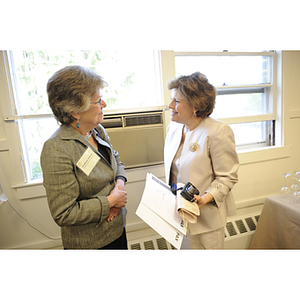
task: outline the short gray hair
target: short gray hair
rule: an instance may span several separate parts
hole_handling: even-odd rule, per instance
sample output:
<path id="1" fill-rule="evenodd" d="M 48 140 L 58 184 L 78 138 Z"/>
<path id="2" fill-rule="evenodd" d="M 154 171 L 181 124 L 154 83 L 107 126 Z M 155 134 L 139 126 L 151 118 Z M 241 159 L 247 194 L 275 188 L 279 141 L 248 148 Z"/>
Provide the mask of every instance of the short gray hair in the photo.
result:
<path id="1" fill-rule="evenodd" d="M 72 123 L 74 119 L 70 112 L 79 113 L 88 110 L 90 103 L 90 98 L 100 89 L 106 86 L 107 84 L 104 80 L 91 69 L 90 69 L 75 65 L 73 66 L 68 66 L 56 72 L 48 81 L 47 86 L 48 102 L 56 119 L 62 124 L 68 124 Z"/>

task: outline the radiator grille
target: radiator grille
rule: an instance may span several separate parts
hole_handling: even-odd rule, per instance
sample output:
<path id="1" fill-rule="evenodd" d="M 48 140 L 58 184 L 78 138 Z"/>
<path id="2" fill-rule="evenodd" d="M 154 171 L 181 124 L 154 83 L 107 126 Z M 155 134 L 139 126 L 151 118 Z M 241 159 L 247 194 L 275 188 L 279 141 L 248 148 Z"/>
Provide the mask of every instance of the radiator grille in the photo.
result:
<path id="1" fill-rule="evenodd" d="M 250 217 L 246 218 L 245 219 L 245 220 L 250 230 L 253 231 L 256 229 L 256 226 L 252 218 Z"/>
<path id="2" fill-rule="evenodd" d="M 257 224 L 259 217 L 259 213 L 258 213 L 248 216 L 242 216 L 238 217 L 238 215 L 235 220 L 232 220 L 228 221 L 225 230 L 225 239 L 227 238 L 228 239 L 236 237 L 243 236 L 249 234 L 253 234 L 256 229 Z"/>
<path id="3" fill-rule="evenodd" d="M 244 233 L 248 231 L 247 230 L 242 220 L 239 220 L 235 221 L 239 230 L 240 233 Z"/>
<path id="4" fill-rule="evenodd" d="M 145 250 L 154 250 L 155 248 L 154 249 L 154 244 L 152 240 L 150 240 L 145 242 L 144 241 L 144 246 Z"/>
<path id="5" fill-rule="evenodd" d="M 157 242 L 158 248 L 162 250 L 167 250 L 168 248 L 166 240 L 164 238 L 160 238 L 156 240 Z"/>
<path id="6" fill-rule="evenodd" d="M 232 222 L 228 222 L 226 226 L 227 230 L 229 234 L 229 236 L 233 236 L 238 234 L 237 233 L 234 227 Z"/>
<path id="7" fill-rule="evenodd" d="M 135 244 L 131 244 L 131 250 L 141 250 L 141 246 L 140 243 L 133 243 Z"/>
<path id="8" fill-rule="evenodd" d="M 128 248 L 131 250 L 175 250 L 177 249 L 162 237 L 159 234 L 158 236 L 150 237 L 137 240 L 129 242 L 128 244 L 129 244 Z"/>

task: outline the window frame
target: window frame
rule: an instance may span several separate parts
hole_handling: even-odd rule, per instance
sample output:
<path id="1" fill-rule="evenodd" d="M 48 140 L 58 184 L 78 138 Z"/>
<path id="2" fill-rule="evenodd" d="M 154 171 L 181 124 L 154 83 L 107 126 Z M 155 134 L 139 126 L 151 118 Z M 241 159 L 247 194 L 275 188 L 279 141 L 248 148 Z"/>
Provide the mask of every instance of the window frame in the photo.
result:
<path id="1" fill-rule="evenodd" d="M 230 95 L 231 94 L 236 94 L 240 91 L 252 90 L 259 89 L 264 89 L 264 93 L 268 96 L 269 99 L 270 113 L 255 115 L 234 117 L 222 118 L 217 119 L 229 125 L 232 124 L 259 122 L 269 121 L 276 125 L 277 117 L 276 103 L 275 99 L 277 98 L 276 92 L 277 88 L 277 70 L 276 53 L 275 51 L 257 52 L 230 52 L 226 51 L 220 52 L 178 52 L 174 52 L 174 65 L 176 56 L 267 56 L 271 57 L 271 82 L 266 84 L 241 85 L 231 86 L 215 86 L 218 92 L 218 95 L 224 94 L 231 91 Z M 256 143 L 240 146 L 236 148 L 239 150 L 256 149 L 262 147 L 270 147 L 267 142 L 263 143 Z M 275 145 L 278 145 L 277 140 L 279 137 L 275 132 Z"/>

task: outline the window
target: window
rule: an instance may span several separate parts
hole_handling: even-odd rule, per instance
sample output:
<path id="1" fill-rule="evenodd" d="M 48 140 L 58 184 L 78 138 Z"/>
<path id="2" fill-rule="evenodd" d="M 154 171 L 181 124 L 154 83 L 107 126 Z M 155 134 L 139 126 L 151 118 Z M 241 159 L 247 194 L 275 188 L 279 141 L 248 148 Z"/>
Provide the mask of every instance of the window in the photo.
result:
<path id="1" fill-rule="evenodd" d="M 24 169 L 27 178 L 24 182 L 41 178 L 40 155 L 44 141 L 48 139 L 58 126 L 49 106 L 46 91 L 47 82 L 54 72 L 68 65 L 77 64 L 94 69 L 109 84 L 103 91 L 104 98 L 107 104 L 106 112 L 123 109 L 134 109 L 144 107 L 162 106 L 162 102 L 159 83 L 158 51 L 128 52 L 122 51 L 78 50 L 58 51 L 36 50 L 19 50 L 17 51 L 8 51 L 5 55 L 12 83 L 14 103 L 14 115 L 10 117 L 17 124 L 20 137 Z"/>
<path id="2" fill-rule="evenodd" d="M 17 160 L 12 162 L 17 183 L 30 182 L 37 179 L 37 185 L 42 176 L 40 164 L 40 153 L 45 140 L 59 127 L 48 105 L 46 90 L 47 81 L 55 71 L 67 65 L 76 64 L 93 68 L 101 75 L 108 84 L 103 93 L 107 103 L 106 114 L 122 110 L 127 112 L 139 109 L 148 110 L 160 108 L 167 106 L 170 98 L 170 93 L 167 89 L 167 82 L 175 76 L 186 75 L 199 71 L 207 76 L 208 80 L 217 88 L 218 92 L 215 109 L 211 116 L 230 125 L 235 134 L 238 150 L 250 151 L 254 148 L 262 147 L 266 149 L 273 145 L 280 145 L 281 128 L 282 124 L 280 118 L 281 112 L 276 91 L 277 71 L 277 63 L 280 74 L 280 60 L 275 52 L 236 53 L 230 52 L 206 53 L 198 52 L 150 51 L 121 51 L 79 50 L 57 51 L 35 50 L 20 50 L 16 51 L 1 51 L 0 63 L 4 62 L 4 71 L 0 69 L 1 82 L 7 81 L 7 92 L 0 92 L 5 102 L 4 120 L 9 128 L 8 133 L 13 141 L 11 145 L 13 157 L 17 157 L 21 153 L 21 163 Z"/>
<path id="3" fill-rule="evenodd" d="M 273 100 L 275 92 L 275 85 L 273 81 L 274 75 L 274 52 L 244 53 L 231 53 L 227 52 L 219 53 L 193 53 L 175 52 L 175 64 L 176 76 L 183 75 L 188 75 L 198 71 L 206 75 L 210 83 L 214 85 L 218 91 L 215 108 L 212 117 L 228 123 L 234 131 L 236 140 L 237 147 L 241 149 L 262 146 L 270 146 L 275 145 L 275 136 L 274 132 L 275 128 L 276 113 L 273 104 Z"/>

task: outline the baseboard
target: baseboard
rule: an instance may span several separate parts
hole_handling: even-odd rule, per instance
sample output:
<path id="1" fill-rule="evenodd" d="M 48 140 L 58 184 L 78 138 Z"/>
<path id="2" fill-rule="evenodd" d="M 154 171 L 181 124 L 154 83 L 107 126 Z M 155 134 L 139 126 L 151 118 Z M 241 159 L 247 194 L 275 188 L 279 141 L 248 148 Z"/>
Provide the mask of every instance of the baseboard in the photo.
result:
<path id="1" fill-rule="evenodd" d="M 9 249 L 16 250 L 58 250 L 63 249 L 62 242 L 62 240 L 60 239 L 58 240 L 53 240 L 45 241 L 37 243 L 30 244 L 14 247 L 13 247 Z"/>

